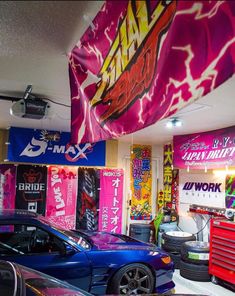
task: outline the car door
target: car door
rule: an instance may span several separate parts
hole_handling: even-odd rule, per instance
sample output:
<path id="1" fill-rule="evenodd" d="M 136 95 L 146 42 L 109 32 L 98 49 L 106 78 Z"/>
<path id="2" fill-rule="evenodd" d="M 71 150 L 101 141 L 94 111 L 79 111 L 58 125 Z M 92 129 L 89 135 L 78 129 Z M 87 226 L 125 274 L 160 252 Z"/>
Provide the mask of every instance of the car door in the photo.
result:
<path id="1" fill-rule="evenodd" d="M 78 287 L 88 291 L 89 289 L 91 278 L 91 266 L 86 254 L 86 252 L 78 250 L 66 242 L 41 228 L 33 225 L 15 224 L 10 224 L 0 228 L 0 259 L 14 262 L 48 274 L 62 280 L 64 280 Z"/>

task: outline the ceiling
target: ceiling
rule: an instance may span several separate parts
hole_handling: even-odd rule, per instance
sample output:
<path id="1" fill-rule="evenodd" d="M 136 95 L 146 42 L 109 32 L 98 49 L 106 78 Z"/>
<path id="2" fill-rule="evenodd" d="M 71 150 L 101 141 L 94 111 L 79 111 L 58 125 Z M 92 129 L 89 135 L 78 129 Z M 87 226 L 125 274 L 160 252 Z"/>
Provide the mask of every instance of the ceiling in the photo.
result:
<path id="1" fill-rule="evenodd" d="M 0 1 L 0 94 L 4 95 L 22 96 L 28 83 L 33 85 L 33 92 L 49 98 L 58 103 L 68 105 L 64 106 L 50 102 L 51 112 L 48 119 L 37 120 L 20 118 L 11 116 L 9 111 L 13 102 L 0 100 L 0 128 L 5 128 L 12 126 L 65 131 L 70 131 L 70 95 L 68 75 L 68 62 L 67 55 L 83 34 L 96 14 L 102 6 L 105 1 Z M 235 81 L 235 76 L 208 95 L 182 110 L 177 115 L 183 122 L 183 127 L 168 130 L 165 126 L 167 120 L 163 120 L 141 131 L 122 137 L 121 141 L 140 143 L 159 144 L 167 143 L 172 139 L 172 135 L 207 131 L 224 127 L 235 125 L 235 101 L 234 97 Z"/>

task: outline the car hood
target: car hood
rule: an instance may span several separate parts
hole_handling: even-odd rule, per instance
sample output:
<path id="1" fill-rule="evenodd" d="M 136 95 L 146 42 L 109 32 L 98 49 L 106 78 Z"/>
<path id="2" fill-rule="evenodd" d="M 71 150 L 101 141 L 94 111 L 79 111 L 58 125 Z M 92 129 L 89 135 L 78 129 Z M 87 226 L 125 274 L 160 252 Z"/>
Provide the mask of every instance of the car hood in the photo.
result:
<path id="1" fill-rule="evenodd" d="M 119 234 L 114 234 L 103 232 L 96 232 L 82 231 L 83 234 L 88 237 L 88 239 L 92 244 L 94 249 L 95 248 L 101 250 L 111 250 L 109 249 L 116 250 L 148 250 L 148 251 L 152 250 L 156 250 L 156 246 L 152 244 L 139 241 L 132 238 L 128 236 Z"/>

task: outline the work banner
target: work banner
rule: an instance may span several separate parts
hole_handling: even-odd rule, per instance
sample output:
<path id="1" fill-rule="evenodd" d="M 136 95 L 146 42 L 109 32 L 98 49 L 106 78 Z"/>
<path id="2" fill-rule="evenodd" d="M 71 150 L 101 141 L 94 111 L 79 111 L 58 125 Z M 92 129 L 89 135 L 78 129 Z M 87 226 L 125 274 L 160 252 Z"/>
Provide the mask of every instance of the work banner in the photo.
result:
<path id="1" fill-rule="evenodd" d="M 99 215 L 99 231 L 106 231 L 114 233 L 122 233 L 122 219 L 123 197 L 123 178 L 124 174 L 122 169 L 100 169 L 100 192 Z"/>
<path id="2" fill-rule="evenodd" d="M 226 208 L 231 208 L 235 209 L 235 175 L 228 175 L 226 176 L 225 187 L 225 200 Z"/>
<path id="3" fill-rule="evenodd" d="M 0 167 L 0 209 L 13 209 L 15 208 L 15 204 L 16 184 L 16 166 L 11 164 L 1 164 Z"/>
<path id="4" fill-rule="evenodd" d="M 48 172 L 46 208 L 46 217 L 52 222 L 56 223 L 56 225 L 60 226 L 66 229 L 75 229 L 76 221 L 76 214 L 77 192 L 77 167 L 72 167 L 50 166 L 49 165 Z"/>
<path id="5" fill-rule="evenodd" d="M 63 132 L 43 130 L 11 127 L 9 133 L 8 160 L 13 162 L 30 163 L 47 164 L 90 166 L 105 166 L 105 157 L 106 145 L 104 141 L 97 143 L 87 143 L 78 145 L 77 143 L 74 145 L 70 144 L 70 140 L 71 134 L 68 132 Z"/>
<path id="6" fill-rule="evenodd" d="M 72 143 L 91 143 L 121 136 L 141 129 L 172 115 L 185 106 L 210 92 L 231 77 L 235 70 L 235 24 L 234 19 L 235 1 L 205 1 L 199 0 L 189 1 L 161 0 L 106 1 L 88 28 L 69 54 L 69 68 L 71 99 L 71 129 Z"/>
<path id="7" fill-rule="evenodd" d="M 17 165 L 16 192 L 16 200 L 15 204 L 17 209 L 22 209 L 27 210 L 41 214 L 45 216 L 45 206 L 47 187 L 47 167 L 45 166 Z"/>
<path id="8" fill-rule="evenodd" d="M 163 172 L 164 198 L 164 205 L 169 208 L 173 208 L 172 191 L 172 179 L 173 177 L 172 172 L 173 158 L 172 149 L 172 145 L 170 144 L 166 145 L 164 145 L 164 153 L 163 168 Z"/>
<path id="9" fill-rule="evenodd" d="M 235 126 L 230 127 L 212 131 L 192 134 L 190 135 L 174 136 L 173 140 L 174 148 L 174 165 L 178 168 L 206 169 L 224 168 L 235 165 Z"/>
<path id="10" fill-rule="evenodd" d="M 134 144 L 131 148 L 131 169 L 130 167 L 131 175 L 130 181 L 131 187 L 131 209 L 130 216 L 132 220 L 152 220 L 152 207 L 151 203 L 152 195 L 152 167 L 151 163 L 152 159 L 152 150 L 151 146 L 147 145 L 140 145 Z"/>
<path id="11" fill-rule="evenodd" d="M 225 176 L 221 174 L 217 174 L 201 172 L 198 173 L 194 172 L 193 173 L 185 171 L 181 171 L 179 177 L 179 193 L 181 206 L 183 204 L 195 204 L 203 206 L 225 208 Z"/>
<path id="12" fill-rule="evenodd" d="M 92 168 L 78 168 L 78 188 L 77 199 L 76 222 L 76 229 L 93 230 L 91 231 L 98 230 L 98 218 L 99 198 L 99 191 L 100 185 L 99 174 L 99 170 Z"/>

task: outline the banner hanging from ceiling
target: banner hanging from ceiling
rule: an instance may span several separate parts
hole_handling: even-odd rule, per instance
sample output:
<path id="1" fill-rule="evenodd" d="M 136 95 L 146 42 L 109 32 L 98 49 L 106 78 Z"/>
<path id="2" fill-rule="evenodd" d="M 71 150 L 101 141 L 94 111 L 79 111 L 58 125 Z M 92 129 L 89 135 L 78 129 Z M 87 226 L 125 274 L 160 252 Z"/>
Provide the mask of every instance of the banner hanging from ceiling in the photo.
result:
<path id="1" fill-rule="evenodd" d="M 183 107 L 208 93 L 232 76 L 235 70 L 235 26 L 234 17 L 235 1 L 167 1 L 107 1 L 97 15 L 90 26 L 73 49 L 69 56 L 69 69 L 72 109 L 71 116 L 71 134 L 73 143 L 95 142 L 106 139 L 115 138 L 139 130 L 152 124 L 161 119 L 171 116 Z"/>
<path id="2" fill-rule="evenodd" d="M 104 141 L 95 144 L 85 143 L 87 144 L 74 145 L 70 144 L 70 138 L 71 134 L 67 132 L 63 132 L 32 129 L 11 127 L 9 131 L 8 159 L 8 161 L 26 163 L 51 164 L 90 166 L 105 166 L 105 156 L 106 146 Z"/>
<path id="3" fill-rule="evenodd" d="M 77 190 L 77 167 L 67 167 L 49 166 L 48 171 L 47 189 L 46 208 L 46 216 L 50 221 L 55 223 L 60 226 L 66 229 L 75 229 L 76 221 L 76 212 Z"/>
<path id="4" fill-rule="evenodd" d="M 235 126 L 203 133 L 198 133 L 189 135 L 175 136 L 173 137 L 174 151 L 173 162 L 175 167 L 181 168 L 204 169 L 224 168 L 235 165 Z"/>
<path id="5" fill-rule="evenodd" d="M 152 159 L 152 149 L 150 145 L 139 145 L 135 144 L 130 148 L 132 149 L 131 154 L 131 165 L 130 170 L 131 174 L 130 178 L 131 194 L 131 207 L 130 218 L 133 220 L 152 220 L 152 206 L 151 202 L 152 196 L 152 167 L 151 163 Z"/>
<path id="6" fill-rule="evenodd" d="M 124 173 L 122 169 L 100 169 L 100 192 L 99 215 L 99 231 L 105 231 L 113 233 L 122 233 L 122 219 L 123 197 L 123 183 Z"/>

